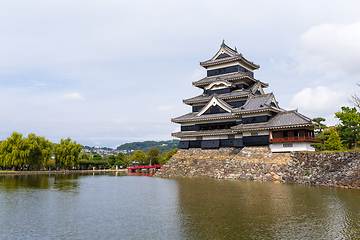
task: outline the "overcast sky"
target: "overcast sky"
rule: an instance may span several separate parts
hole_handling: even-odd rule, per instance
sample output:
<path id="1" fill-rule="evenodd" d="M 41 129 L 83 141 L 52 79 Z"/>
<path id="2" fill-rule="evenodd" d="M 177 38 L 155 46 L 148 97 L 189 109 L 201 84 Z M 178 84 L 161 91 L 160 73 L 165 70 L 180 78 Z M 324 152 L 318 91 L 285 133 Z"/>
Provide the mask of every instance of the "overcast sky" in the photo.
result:
<path id="1" fill-rule="evenodd" d="M 270 84 L 265 92 L 273 92 L 281 107 L 289 110 L 298 108 L 299 112 L 311 118 L 321 116 L 327 119 L 327 125 L 337 124 L 333 114 L 345 105 L 351 106 L 348 100 L 354 93 L 360 93 L 360 88 L 355 84 L 360 83 L 360 1 L 306 0 L 297 1 L 279 0 L 241 1 L 237 0 L 205 1 L 183 0 L 179 1 L 59 0 L 5 0 L 0 2 L 0 140 L 9 137 L 12 132 L 34 133 L 55 142 L 68 137 L 83 145 L 115 147 L 127 142 L 151 140 L 171 140 L 171 133 L 179 130 L 179 125 L 171 123 L 170 119 L 191 112 L 191 107 L 183 104 L 181 100 L 201 94 L 201 90 L 192 86 L 192 82 L 206 76 L 206 71 L 198 62 L 210 59 L 218 50 L 223 39 L 231 47 L 235 47 L 249 60 L 260 65 L 260 69 L 255 71 L 255 78 Z"/>

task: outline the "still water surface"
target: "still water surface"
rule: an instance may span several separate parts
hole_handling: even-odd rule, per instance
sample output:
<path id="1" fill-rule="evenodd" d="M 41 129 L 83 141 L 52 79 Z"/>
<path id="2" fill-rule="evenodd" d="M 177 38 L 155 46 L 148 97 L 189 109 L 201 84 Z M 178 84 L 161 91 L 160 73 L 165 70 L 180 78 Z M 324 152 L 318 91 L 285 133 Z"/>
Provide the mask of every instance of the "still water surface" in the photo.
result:
<path id="1" fill-rule="evenodd" d="M 94 175 L 74 174 L 60 175 L 18 175 L 12 176 L 0 175 L 0 239 L 206 239 L 360 239 L 360 191 L 320 187 L 310 187 L 298 185 L 257 182 L 204 179 L 164 179 L 123 174 L 108 174 Z"/>

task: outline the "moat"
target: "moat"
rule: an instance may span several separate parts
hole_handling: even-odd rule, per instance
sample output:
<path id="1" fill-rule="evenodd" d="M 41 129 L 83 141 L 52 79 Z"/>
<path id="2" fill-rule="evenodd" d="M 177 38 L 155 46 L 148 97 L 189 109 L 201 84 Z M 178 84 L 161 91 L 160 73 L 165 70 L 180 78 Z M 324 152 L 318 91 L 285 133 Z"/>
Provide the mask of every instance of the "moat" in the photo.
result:
<path id="1" fill-rule="evenodd" d="M 354 239 L 360 237 L 360 191 L 346 189 L 263 182 L 208 179 L 196 179 L 182 178 L 168 179 L 134 175 L 109 173 L 110 174 L 69 174 L 47 175 L 0 175 L 0 239 L 176 239 Z"/>

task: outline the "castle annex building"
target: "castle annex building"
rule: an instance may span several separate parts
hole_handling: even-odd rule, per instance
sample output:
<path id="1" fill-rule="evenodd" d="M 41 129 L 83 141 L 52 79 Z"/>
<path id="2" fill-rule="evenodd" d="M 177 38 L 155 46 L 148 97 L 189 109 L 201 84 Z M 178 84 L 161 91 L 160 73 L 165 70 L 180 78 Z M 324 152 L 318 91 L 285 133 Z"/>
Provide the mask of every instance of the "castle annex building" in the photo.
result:
<path id="1" fill-rule="evenodd" d="M 172 119 L 172 122 L 181 124 L 181 131 L 172 134 L 173 137 L 181 138 L 178 148 L 182 149 L 195 148 L 213 148 L 269 145 L 272 152 L 304 151 L 311 151 L 315 150 L 309 145 L 313 142 L 317 142 L 314 135 L 311 119 L 299 113 L 295 110 L 287 111 L 281 108 L 272 93 L 265 93 L 264 89 L 269 85 L 256 79 L 254 73 L 260 66 L 248 60 L 240 53 L 228 46 L 223 42 L 218 52 L 209 60 L 200 63 L 201 66 L 207 69 L 207 76 L 193 83 L 194 86 L 203 89 L 203 94 L 182 101 L 193 108 L 191 113 Z"/>

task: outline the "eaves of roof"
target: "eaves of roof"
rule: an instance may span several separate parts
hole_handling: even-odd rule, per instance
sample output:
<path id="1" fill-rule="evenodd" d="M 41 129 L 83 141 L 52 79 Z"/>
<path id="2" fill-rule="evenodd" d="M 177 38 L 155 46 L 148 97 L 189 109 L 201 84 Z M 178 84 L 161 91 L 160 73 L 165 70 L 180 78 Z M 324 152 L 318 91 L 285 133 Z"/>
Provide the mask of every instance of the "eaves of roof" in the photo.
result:
<path id="1" fill-rule="evenodd" d="M 223 74 L 209 77 L 205 77 L 199 80 L 192 83 L 194 86 L 199 87 L 205 86 L 217 81 L 221 80 L 225 80 L 230 82 L 233 81 L 240 80 L 246 78 L 252 81 L 253 82 L 258 82 L 258 80 L 263 88 L 267 88 L 269 84 L 265 83 L 261 82 L 261 81 L 254 78 L 250 76 L 246 73 L 241 72 L 237 71 L 239 72 Z"/>
<path id="2" fill-rule="evenodd" d="M 227 130 L 216 130 L 198 131 L 188 131 L 172 133 L 172 136 L 175 137 L 181 138 L 185 137 L 189 137 L 206 136 L 217 136 L 227 134 L 235 134 L 237 133 L 230 129 L 225 129 Z"/>
<path id="3" fill-rule="evenodd" d="M 236 61 L 242 61 L 247 65 L 254 70 L 259 69 L 260 67 L 260 66 L 248 60 L 241 55 L 243 54 L 237 54 L 234 56 L 229 57 L 213 60 L 208 60 L 200 63 L 201 66 L 206 68 L 207 67 L 221 64 Z"/>
<path id="4" fill-rule="evenodd" d="M 177 123 L 185 123 L 203 121 L 211 121 L 215 120 L 232 119 L 239 118 L 231 113 L 212 114 L 200 115 L 202 116 L 196 116 L 197 113 L 195 111 L 195 115 L 194 113 L 190 113 L 177 118 L 175 118 L 171 119 L 172 122 Z"/>
<path id="5" fill-rule="evenodd" d="M 218 96 L 219 99 L 226 100 L 234 99 L 239 98 L 244 98 L 249 96 L 253 94 L 250 91 L 246 90 L 237 90 L 230 93 L 220 94 Z M 207 95 L 203 94 L 189 99 L 185 99 L 184 98 L 183 103 L 187 104 L 206 103 L 211 100 L 212 96 L 213 95 Z"/>
<path id="6" fill-rule="evenodd" d="M 233 127 L 232 126 L 232 130 L 239 133 L 242 132 L 256 131 L 265 130 L 272 130 L 276 129 L 280 130 L 281 129 L 298 128 L 303 127 L 308 127 L 312 125 L 310 124 L 296 124 L 277 126 L 260 126 L 259 122 L 257 125 L 253 124 L 250 124 L 253 126 L 244 126 L 249 124 L 243 124 Z"/>

